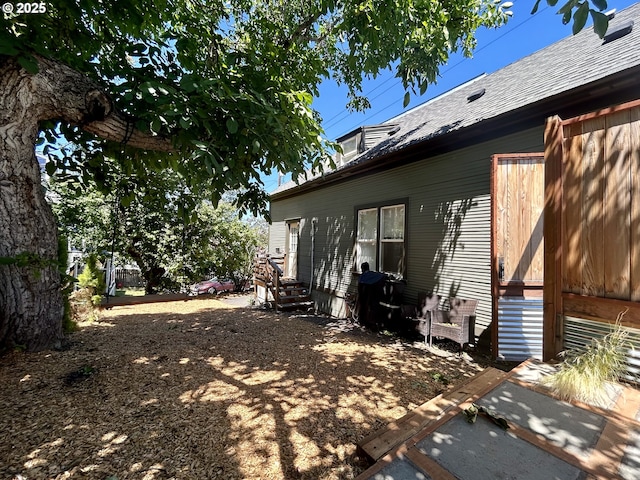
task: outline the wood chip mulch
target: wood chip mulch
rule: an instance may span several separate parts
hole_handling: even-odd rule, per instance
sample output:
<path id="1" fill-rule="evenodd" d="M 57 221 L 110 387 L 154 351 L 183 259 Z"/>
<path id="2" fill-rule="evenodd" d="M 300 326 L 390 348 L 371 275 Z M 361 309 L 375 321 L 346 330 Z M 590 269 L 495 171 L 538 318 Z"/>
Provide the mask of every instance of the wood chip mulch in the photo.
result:
<path id="1" fill-rule="evenodd" d="M 458 356 L 442 350 L 428 350 L 420 340 L 413 341 L 370 331 L 347 321 L 294 313 L 276 313 L 210 298 L 187 301 L 120 307 L 105 311 L 98 322 L 86 324 L 70 336 L 66 350 L 35 353 L 11 352 L 0 359 L 0 479 L 88 479 L 111 480 L 136 479 L 352 479 L 368 466 L 356 453 L 357 441 L 484 368 L 486 364 L 465 354 Z"/>

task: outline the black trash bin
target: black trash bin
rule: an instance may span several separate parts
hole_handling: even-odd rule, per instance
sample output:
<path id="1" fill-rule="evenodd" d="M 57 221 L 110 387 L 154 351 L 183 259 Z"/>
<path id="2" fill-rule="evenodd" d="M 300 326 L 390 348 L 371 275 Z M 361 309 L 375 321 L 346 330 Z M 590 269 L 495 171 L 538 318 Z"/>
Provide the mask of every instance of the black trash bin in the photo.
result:
<path id="1" fill-rule="evenodd" d="M 359 320 L 363 325 L 374 328 L 381 326 L 384 319 L 381 309 L 380 301 L 384 298 L 384 289 L 388 276 L 384 273 L 366 270 L 360 276 L 358 284 L 358 296 Z"/>
<path id="2" fill-rule="evenodd" d="M 401 307 L 403 303 L 403 297 L 406 286 L 406 281 L 402 279 L 396 279 L 389 277 L 384 282 L 382 293 L 382 297 L 379 301 L 380 307 L 380 313 L 383 318 L 383 322 L 387 328 L 399 331 L 405 327 L 401 324 L 402 320 Z"/>

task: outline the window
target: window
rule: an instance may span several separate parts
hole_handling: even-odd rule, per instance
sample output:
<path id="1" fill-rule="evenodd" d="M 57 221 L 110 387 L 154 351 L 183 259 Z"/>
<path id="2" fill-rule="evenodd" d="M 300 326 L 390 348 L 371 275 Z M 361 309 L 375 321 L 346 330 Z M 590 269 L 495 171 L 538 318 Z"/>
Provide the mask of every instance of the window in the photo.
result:
<path id="1" fill-rule="evenodd" d="M 376 263 L 377 223 L 378 225 L 377 214 L 377 209 L 367 209 L 358 211 L 357 256 L 358 259 L 357 264 L 358 268 L 364 262 L 368 262 L 372 270 L 375 270 Z"/>
<path id="2" fill-rule="evenodd" d="M 353 156 L 357 153 L 357 138 L 358 137 L 354 136 L 344 141 L 341 145 L 343 150 L 343 159 L 347 159 Z"/>
<path id="3" fill-rule="evenodd" d="M 405 204 L 396 204 L 394 205 L 357 209 L 356 261 L 356 267 L 359 272 L 362 262 L 368 262 L 371 270 L 376 270 L 388 273 L 404 275 L 405 267 Z"/>

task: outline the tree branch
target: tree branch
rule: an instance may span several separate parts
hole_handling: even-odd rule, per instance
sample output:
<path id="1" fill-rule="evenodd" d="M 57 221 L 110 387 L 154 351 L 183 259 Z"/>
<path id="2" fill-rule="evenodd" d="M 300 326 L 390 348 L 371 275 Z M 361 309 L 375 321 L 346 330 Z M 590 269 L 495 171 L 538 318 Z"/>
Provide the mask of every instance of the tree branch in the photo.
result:
<path id="1" fill-rule="evenodd" d="M 43 99 L 38 115 L 38 121 L 61 119 L 75 125 L 90 133 L 107 140 L 126 144 L 135 148 L 166 152 L 175 151 L 168 139 L 137 130 L 126 116 L 116 111 L 113 102 L 100 85 L 84 74 L 56 61 L 36 56 L 40 71 L 32 76 L 32 91 Z"/>
<path id="2" fill-rule="evenodd" d="M 292 45 L 296 43 L 300 40 L 309 40 L 310 37 L 307 34 L 308 30 L 315 24 L 322 15 L 322 12 L 316 12 L 316 13 L 309 15 L 296 29 L 289 38 L 284 39 L 282 44 L 285 50 L 288 50 Z"/>

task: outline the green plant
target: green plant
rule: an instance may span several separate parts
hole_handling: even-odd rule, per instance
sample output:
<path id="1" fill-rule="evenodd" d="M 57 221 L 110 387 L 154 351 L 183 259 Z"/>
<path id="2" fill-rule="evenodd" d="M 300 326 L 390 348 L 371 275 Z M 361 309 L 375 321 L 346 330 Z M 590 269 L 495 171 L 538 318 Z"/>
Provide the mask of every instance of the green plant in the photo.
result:
<path id="1" fill-rule="evenodd" d="M 632 347 L 627 338 L 629 333 L 621 327 L 621 321 L 627 310 L 619 313 L 609 333 L 600 339 L 594 338 L 586 347 L 574 349 L 563 352 L 564 360 L 557 372 L 542 379 L 541 383 L 547 386 L 560 398 L 566 400 L 576 400 L 588 403 L 599 403 L 606 399 L 606 386 L 608 382 L 617 382 L 625 373 L 627 368 L 626 361 L 628 349 Z"/>
<path id="2" fill-rule="evenodd" d="M 58 269 L 61 275 L 61 288 L 62 292 L 64 309 L 63 320 L 63 331 L 69 333 L 77 330 L 77 325 L 72 316 L 72 309 L 70 301 L 70 295 L 72 294 L 77 278 L 67 274 L 68 254 L 67 239 L 64 235 L 60 235 L 58 242 Z"/>
<path id="3" fill-rule="evenodd" d="M 90 254 L 87 258 L 85 266 L 81 274 L 78 275 L 78 284 L 81 289 L 88 289 L 91 294 L 91 301 L 95 307 L 99 305 L 102 299 L 102 294 L 106 288 L 105 282 L 102 274 L 97 267 L 97 254 Z"/>
<path id="4" fill-rule="evenodd" d="M 432 378 L 435 382 L 439 382 L 443 384 L 444 385 L 448 385 L 450 382 L 448 378 L 442 373 L 437 371 L 434 371 L 430 373 L 430 374 Z"/>
<path id="5" fill-rule="evenodd" d="M 74 292 L 69 296 L 70 308 L 70 320 L 75 323 L 82 322 L 93 322 L 99 320 L 99 310 L 94 303 L 90 289 L 86 288 L 82 288 Z"/>

